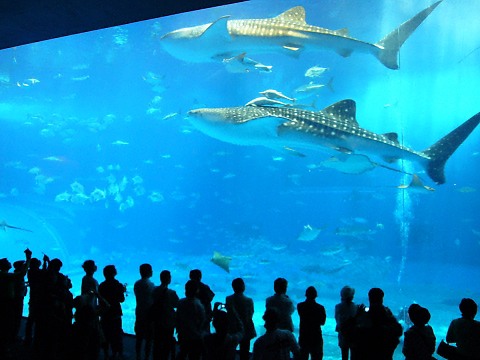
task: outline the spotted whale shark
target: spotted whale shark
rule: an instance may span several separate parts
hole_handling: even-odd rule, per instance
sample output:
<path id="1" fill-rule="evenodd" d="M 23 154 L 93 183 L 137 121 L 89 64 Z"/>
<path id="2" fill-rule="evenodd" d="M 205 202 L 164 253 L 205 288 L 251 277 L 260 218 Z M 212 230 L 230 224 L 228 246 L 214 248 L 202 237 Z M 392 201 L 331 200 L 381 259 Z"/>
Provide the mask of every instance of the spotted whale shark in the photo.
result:
<path id="1" fill-rule="evenodd" d="M 169 54 L 184 61 L 193 63 L 215 61 L 219 61 L 246 53 L 269 53 L 281 51 L 289 55 L 297 56 L 304 51 L 312 51 L 329 48 L 345 58 L 355 51 L 374 55 L 382 64 L 391 69 L 398 69 L 398 51 L 403 44 L 415 30 L 443 0 L 436 2 L 402 24 L 379 41 L 372 44 L 349 36 L 347 29 L 331 30 L 307 24 L 305 9 L 301 6 L 294 7 L 273 18 L 229 20 L 230 16 L 224 16 L 211 23 L 178 29 L 163 35 L 159 42 Z"/>
<path id="2" fill-rule="evenodd" d="M 417 151 L 401 144 L 396 133 L 377 134 L 361 127 L 356 119 L 356 102 L 347 98 L 316 112 L 287 107 L 248 106 L 225 108 L 202 108 L 189 111 L 188 117 L 193 126 L 205 134 L 222 141 L 239 145 L 263 146 L 283 151 L 289 151 L 303 156 L 334 155 L 346 163 L 359 160 L 366 162 L 373 170 L 377 165 L 401 172 L 402 170 L 394 167 L 396 161 L 402 159 L 419 164 L 432 180 L 438 184 L 445 184 L 444 166 L 449 158 L 478 125 L 480 121 L 480 112 L 473 116 L 434 144 L 423 151 Z"/>

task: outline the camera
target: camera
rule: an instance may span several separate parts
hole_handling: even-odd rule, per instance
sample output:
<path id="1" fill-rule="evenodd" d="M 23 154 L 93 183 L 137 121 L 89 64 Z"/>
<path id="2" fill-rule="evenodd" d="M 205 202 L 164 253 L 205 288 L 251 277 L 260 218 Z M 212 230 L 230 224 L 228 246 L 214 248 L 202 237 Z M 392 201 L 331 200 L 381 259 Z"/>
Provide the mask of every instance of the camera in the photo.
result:
<path id="1" fill-rule="evenodd" d="M 226 304 L 220 302 L 216 302 L 214 305 L 214 310 L 217 311 L 225 310 L 226 308 Z"/>

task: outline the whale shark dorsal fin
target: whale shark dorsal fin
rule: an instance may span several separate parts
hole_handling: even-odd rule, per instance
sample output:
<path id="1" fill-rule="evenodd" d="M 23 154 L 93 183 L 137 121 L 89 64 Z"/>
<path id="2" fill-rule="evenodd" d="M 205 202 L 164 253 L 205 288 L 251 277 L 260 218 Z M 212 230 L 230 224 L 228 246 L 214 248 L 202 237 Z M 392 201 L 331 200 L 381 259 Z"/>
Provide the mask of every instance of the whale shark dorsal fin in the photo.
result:
<path id="1" fill-rule="evenodd" d="M 347 37 L 349 36 L 349 32 L 348 28 L 344 28 L 336 30 L 333 32 L 337 35 Z"/>
<path id="2" fill-rule="evenodd" d="M 207 26 L 203 31 L 203 32 L 200 36 L 203 38 L 208 37 L 212 37 L 216 38 L 220 36 L 221 37 L 230 36 L 228 30 L 227 24 L 228 20 L 230 17 L 230 15 L 226 15 L 221 17 L 212 23 Z"/>
<path id="3" fill-rule="evenodd" d="M 356 105 L 355 101 L 350 99 L 345 99 L 347 100 L 342 100 L 331 105 L 321 111 L 338 120 L 348 122 L 358 127 L 358 123 L 356 119 Z"/>
<path id="4" fill-rule="evenodd" d="M 388 133 L 384 133 L 383 136 L 384 136 L 388 139 L 392 141 L 396 144 L 399 144 L 398 135 L 398 134 L 394 132 L 390 132 Z"/>
<path id="5" fill-rule="evenodd" d="M 289 22 L 306 25 L 306 19 L 305 21 L 306 15 L 305 10 L 303 6 L 297 6 L 288 10 L 273 18 L 273 19 L 282 21 L 287 22 Z"/>

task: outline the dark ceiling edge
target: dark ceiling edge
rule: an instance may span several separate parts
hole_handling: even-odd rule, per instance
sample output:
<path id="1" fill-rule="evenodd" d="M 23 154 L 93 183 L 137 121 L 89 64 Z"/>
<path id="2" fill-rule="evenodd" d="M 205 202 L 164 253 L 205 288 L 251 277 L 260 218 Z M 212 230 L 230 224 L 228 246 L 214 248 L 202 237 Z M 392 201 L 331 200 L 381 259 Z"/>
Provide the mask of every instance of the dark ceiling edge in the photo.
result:
<path id="1" fill-rule="evenodd" d="M 157 18 L 187 12 L 208 8 L 243 2 L 249 0 L 45 0 L 41 1 L 35 0 L 19 0 L 0 4 L 0 50 L 61 37 Z"/>

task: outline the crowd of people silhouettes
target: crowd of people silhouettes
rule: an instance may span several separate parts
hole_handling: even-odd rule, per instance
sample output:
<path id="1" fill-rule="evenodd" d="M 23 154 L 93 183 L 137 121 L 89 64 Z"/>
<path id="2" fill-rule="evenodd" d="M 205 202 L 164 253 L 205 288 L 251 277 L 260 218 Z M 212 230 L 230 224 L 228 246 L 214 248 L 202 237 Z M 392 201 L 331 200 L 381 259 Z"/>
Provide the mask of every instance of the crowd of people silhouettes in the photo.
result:
<path id="1" fill-rule="evenodd" d="M 135 355 L 137 360 L 233 360 L 237 358 L 241 360 L 282 360 L 286 359 L 311 360 L 323 359 L 323 342 L 322 327 L 327 319 L 325 307 L 316 302 L 317 290 L 311 285 L 305 291 L 305 300 L 296 306 L 300 320 L 298 343 L 295 336 L 292 316 L 296 307 L 287 294 L 288 280 L 278 277 L 274 282 L 274 294 L 266 299 L 263 317 L 265 333 L 258 338 L 253 320 L 254 302 L 244 294 L 246 287 L 243 279 L 237 278 L 232 281 L 233 294 L 226 297 L 225 302 L 213 302 L 215 294 L 202 280 L 202 272 L 197 269 L 191 270 L 185 286 L 185 297 L 181 298 L 169 286 L 173 277 L 167 269 L 160 273 L 160 286 L 155 286 L 151 279 L 153 272 L 151 264 L 143 264 L 139 266 L 140 279 L 133 284 L 136 302 L 135 317 Z M 126 285 L 116 279 L 117 271 L 114 265 L 108 265 L 103 268 L 104 281 L 100 283 L 93 277 L 98 268 L 93 260 L 86 260 L 82 266 L 85 272 L 81 285 L 81 295 L 74 297 L 71 291 L 72 284 L 69 278 L 61 273 L 62 261 L 43 255 L 43 262 L 32 257 L 32 251 L 25 249 L 25 260 L 13 262 L 14 271 L 10 272 L 12 265 L 6 258 L 0 259 L 0 359 L 16 359 L 25 295 L 29 286 L 28 316 L 22 345 L 32 349 L 33 358 L 41 360 L 88 360 L 124 358 L 122 320 L 122 304 L 125 300 Z M 431 315 L 427 309 L 415 303 L 408 308 L 409 328 L 405 330 L 387 306 L 383 306 L 384 292 L 379 288 L 373 288 L 368 292 L 369 306 L 354 304 L 355 289 L 346 285 L 340 292 L 340 302 L 335 307 L 336 330 L 342 360 L 391 360 L 404 334 L 402 351 L 406 360 L 433 360 L 436 347 L 436 338 L 429 322 Z M 459 306 L 461 317 L 452 321 L 446 335 L 446 341 L 457 345 L 449 348 L 449 360 L 480 360 L 480 322 L 476 321 L 477 305 L 471 298 L 463 298 Z M 255 338 L 252 355 L 250 352 L 251 342 Z"/>

